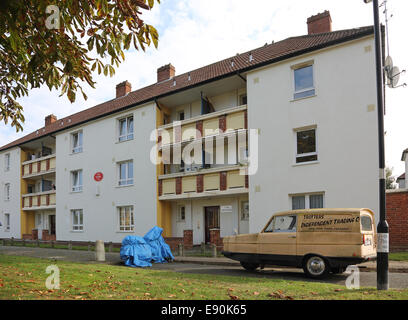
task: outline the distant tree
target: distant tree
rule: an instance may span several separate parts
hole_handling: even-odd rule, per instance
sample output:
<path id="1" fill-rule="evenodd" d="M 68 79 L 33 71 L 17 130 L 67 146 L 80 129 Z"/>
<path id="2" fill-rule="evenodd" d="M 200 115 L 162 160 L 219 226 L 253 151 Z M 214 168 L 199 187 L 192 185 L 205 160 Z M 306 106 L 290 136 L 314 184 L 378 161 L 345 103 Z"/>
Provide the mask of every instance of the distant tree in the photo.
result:
<path id="1" fill-rule="evenodd" d="M 128 50 L 132 43 L 134 48 L 143 50 L 152 43 L 158 48 L 158 32 L 154 27 L 145 23 L 141 18 L 141 9 L 150 10 L 158 0 L 0 0 L 0 121 L 9 122 L 19 131 L 23 129 L 22 125 L 24 121 L 23 108 L 15 99 L 28 95 L 28 89 L 38 88 L 45 84 L 50 89 L 60 90 L 61 96 L 66 94 L 70 102 L 74 102 L 79 89 L 86 100 L 87 98 L 79 82 L 85 82 L 94 88 L 95 83 L 92 77 L 92 71 L 97 70 L 98 74 L 113 75 L 117 66 L 125 59 L 123 50 Z M 110 63 L 100 60 L 110 58 Z"/>
<path id="2" fill-rule="evenodd" d="M 386 189 L 396 189 L 396 182 L 395 184 L 396 179 L 392 176 L 393 172 L 393 168 L 386 167 L 385 169 L 386 175 Z"/>

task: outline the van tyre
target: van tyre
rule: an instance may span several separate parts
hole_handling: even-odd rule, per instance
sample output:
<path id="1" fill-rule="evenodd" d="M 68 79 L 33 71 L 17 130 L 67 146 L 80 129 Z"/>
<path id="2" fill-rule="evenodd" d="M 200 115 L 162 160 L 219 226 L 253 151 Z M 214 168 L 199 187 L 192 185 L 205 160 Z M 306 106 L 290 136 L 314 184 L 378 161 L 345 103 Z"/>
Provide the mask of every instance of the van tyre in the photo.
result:
<path id="1" fill-rule="evenodd" d="M 322 279 L 326 277 L 330 271 L 329 265 L 325 259 L 319 256 L 315 255 L 312 255 L 305 257 L 303 264 L 303 269 L 305 274 L 309 277 L 315 279 Z"/>
<path id="2" fill-rule="evenodd" d="M 240 262 L 241 266 L 248 271 L 255 271 L 259 266 L 259 264 L 254 263 Z"/>

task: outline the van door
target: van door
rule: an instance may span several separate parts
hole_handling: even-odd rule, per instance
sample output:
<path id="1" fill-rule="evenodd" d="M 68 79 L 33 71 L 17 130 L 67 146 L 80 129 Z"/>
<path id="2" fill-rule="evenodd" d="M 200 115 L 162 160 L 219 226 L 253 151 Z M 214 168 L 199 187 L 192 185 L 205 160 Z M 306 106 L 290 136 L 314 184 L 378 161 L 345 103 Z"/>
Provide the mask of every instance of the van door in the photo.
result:
<path id="1" fill-rule="evenodd" d="M 361 253 L 363 257 L 375 255 L 376 254 L 375 231 L 375 227 L 374 225 L 372 216 L 368 214 L 362 213 L 361 212 L 360 219 L 360 223 L 362 238 L 362 248 Z"/>
<path id="2" fill-rule="evenodd" d="M 286 265 L 290 266 L 296 264 L 296 243 L 297 215 L 284 215 L 282 216 L 277 216 L 272 219 L 270 223 L 258 237 L 258 252 L 261 259 L 266 263 L 275 263 L 281 265 Z"/>

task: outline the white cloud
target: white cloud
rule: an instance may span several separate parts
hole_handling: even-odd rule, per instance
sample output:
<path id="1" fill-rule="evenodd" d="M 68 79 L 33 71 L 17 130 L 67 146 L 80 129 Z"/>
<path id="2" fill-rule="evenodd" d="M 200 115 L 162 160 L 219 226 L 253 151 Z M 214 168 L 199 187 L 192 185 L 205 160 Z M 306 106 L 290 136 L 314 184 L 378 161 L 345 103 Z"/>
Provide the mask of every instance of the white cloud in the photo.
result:
<path id="1" fill-rule="evenodd" d="M 127 53 L 125 62 L 118 68 L 113 78 L 94 75 L 97 82 L 96 89 L 87 89 L 88 100 L 84 101 L 79 93 L 75 104 L 70 104 L 66 97 L 60 98 L 57 92 L 50 92 L 47 88 L 32 90 L 29 97 L 22 99 L 26 118 L 24 134 L 16 134 L 13 128 L 3 126 L 0 130 L 0 145 L 5 144 L 42 126 L 46 115 L 53 113 L 60 118 L 114 98 L 116 84 L 125 80 L 131 81 L 134 90 L 155 82 L 157 68 L 170 62 L 176 67 L 177 75 L 234 55 L 239 52 L 244 52 L 271 42 L 307 33 L 306 18 L 324 10 L 330 10 L 335 30 L 365 26 L 373 23 L 372 5 L 365 5 L 362 0 L 315 0 L 306 1 L 302 0 L 280 1 L 260 0 L 251 2 L 246 0 L 162 0 L 162 5 L 156 5 L 152 11 L 144 14 L 145 20 L 158 28 L 160 36 L 159 49 L 149 48 L 145 52 L 132 50 Z M 400 160 L 402 150 L 408 147 L 408 136 L 406 126 L 408 115 L 408 109 L 404 104 L 407 99 L 408 89 L 387 90 L 386 144 L 387 154 L 387 164 L 395 168 L 394 174 L 402 174 L 403 164 Z M 394 15 L 390 24 L 390 35 L 391 53 L 396 64 L 403 68 L 408 67 L 408 55 L 406 42 L 402 40 L 408 27 L 408 21 L 403 13 L 408 11 L 408 2 L 404 0 L 389 0 L 389 9 Z M 406 75 L 402 80 L 408 81 Z"/>

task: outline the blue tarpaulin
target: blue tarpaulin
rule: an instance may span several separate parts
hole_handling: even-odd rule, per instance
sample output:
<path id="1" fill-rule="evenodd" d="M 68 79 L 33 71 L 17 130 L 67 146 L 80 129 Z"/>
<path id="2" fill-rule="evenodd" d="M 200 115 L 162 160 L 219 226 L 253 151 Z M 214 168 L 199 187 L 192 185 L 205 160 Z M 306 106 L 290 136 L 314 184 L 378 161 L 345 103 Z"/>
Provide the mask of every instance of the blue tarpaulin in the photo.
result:
<path id="1" fill-rule="evenodd" d="M 125 262 L 125 265 L 135 267 L 148 267 L 152 266 L 151 262 L 160 263 L 164 263 L 168 260 L 173 260 L 174 258 L 169 247 L 165 242 L 162 236 L 163 229 L 156 226 L 149 230 L 143 238 L 138 236 L 127 236 L 123 239 L 119 257 Z"/>

